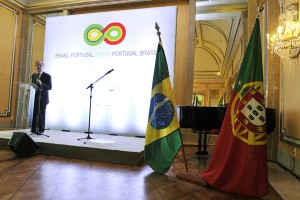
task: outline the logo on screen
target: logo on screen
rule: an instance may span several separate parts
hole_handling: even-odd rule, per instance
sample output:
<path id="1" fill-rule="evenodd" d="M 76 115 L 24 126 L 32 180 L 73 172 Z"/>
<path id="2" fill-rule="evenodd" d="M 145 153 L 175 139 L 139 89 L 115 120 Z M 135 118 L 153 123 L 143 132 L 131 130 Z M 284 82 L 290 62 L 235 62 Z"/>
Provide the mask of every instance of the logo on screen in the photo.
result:
<path id="1" fill-rule="evenodd" d="M 110 45 L 116 45 L 121 43 L 124 39 L 126 35 L 126 30 L 124 26 L 120 23 L 116 22 L 108 24 L 105 28 L 99 24 L 94 24 L 90 25 L 85 29 L 84 34 L 84 40 L 87 44 L 91 46 L 95 46 L 98 45 L 104 41 L 105 42 Z"/>

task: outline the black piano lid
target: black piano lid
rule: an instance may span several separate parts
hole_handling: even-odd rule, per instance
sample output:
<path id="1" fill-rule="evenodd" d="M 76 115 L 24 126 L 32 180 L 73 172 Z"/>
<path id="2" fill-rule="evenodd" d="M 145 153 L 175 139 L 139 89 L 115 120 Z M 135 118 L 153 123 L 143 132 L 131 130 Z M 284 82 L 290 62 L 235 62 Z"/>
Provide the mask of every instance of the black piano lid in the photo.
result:
<path id="1" fill-rule="evenodd" d="M 220 129 L 226 112 L 227 108 L 226 106 L 215 107 L 203 106 L 186 106 L 178 105 L 177 108 L 178 116 L 181 129 L 182 128 L 191 128 L 195 129 L 204 130 Z M 267 133 L 272 133 L 274 130 L 276 126 L 276 109 L 274 108 L 266 108 L 266 119 Z"/>

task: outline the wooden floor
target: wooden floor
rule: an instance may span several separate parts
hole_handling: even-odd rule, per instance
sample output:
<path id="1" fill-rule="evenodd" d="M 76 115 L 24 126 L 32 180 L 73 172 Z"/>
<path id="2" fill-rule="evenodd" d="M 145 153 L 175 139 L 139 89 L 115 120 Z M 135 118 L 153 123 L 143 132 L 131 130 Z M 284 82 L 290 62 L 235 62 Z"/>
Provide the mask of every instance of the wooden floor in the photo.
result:
<path id="1" fill-rule="evenodd" d="M 146 199 L 153 200 L 179 199 L 190 200 L 194 199 L 209 200 L 235 200 L 266 199 L 270 200 L 285 199 L 290 200 L 295 199 L 299 199 L 299 181 L 289 174 L 273 163 L 269 163 L 269 179 L 271 181 L 269 194 L 261 198 L 248 197 L 222 192 L 181 180 L 177 179 L 176 175 L 185 171 L 185 166 L 182 151 L 179 152 L 171 168 L 167 174 L 161 175 L 154 173 L 148 165 L 143 164 L 139 166 L 134 166 L 108 163 L 96 161 L 88 161 L 44 155 L 37 155 L 27 158 L 17 158 L 11 161 L 12 152 L 2 149 L 0 152 L 0 199 L 23 200 L 98 200 L 142 200 Z M 199 157 L 195 155 L 196 147 L 184 147 L 185 150 L 189 172 L 198 176 L 207 166 L 210 157 Z M 285 180 L 295 188 L 287 190 Z M 276 187 L 276 191 L 271 185 L 272 181 Z M 283 195 L 278 195 L 282 192 Z"/>

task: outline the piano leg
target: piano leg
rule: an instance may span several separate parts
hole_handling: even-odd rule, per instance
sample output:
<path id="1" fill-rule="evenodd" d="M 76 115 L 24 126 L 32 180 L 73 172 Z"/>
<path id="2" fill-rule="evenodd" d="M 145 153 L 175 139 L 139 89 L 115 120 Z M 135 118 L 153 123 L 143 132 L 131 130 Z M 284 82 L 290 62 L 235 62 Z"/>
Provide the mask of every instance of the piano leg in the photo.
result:
<path id="1" fill-rule="evenodd" d="M 203 151 L 200 149 L 202 149 L 201 136 L 202 132 L 200 130 L 198 137 L 198 152 L 195 153 L 198 155 L 208 155 L 207 146 L 207 134 L 210 132 L 205 130 L 203 132 L 204 136 L 203 140 L 204 139 Z"/>

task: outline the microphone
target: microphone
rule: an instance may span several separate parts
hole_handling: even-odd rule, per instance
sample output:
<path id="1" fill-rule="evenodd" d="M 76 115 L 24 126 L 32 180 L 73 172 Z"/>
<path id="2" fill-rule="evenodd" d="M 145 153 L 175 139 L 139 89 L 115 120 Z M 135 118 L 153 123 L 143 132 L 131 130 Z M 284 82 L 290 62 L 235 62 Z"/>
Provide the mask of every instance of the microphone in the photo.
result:
<path id="1" fill-rule="evenodd" d="M 115 70 L 113 69 L 109 70 L 106 74 L 108 74 L 112 72 L 113 71 Z"/>

